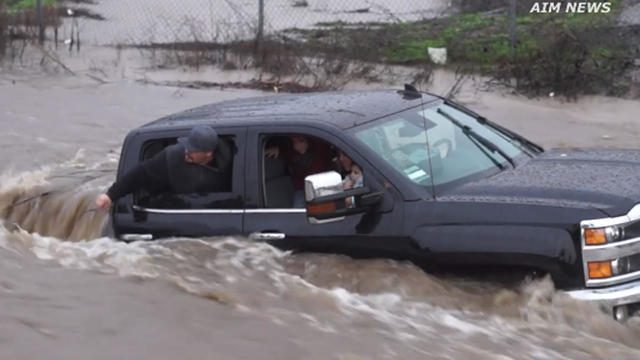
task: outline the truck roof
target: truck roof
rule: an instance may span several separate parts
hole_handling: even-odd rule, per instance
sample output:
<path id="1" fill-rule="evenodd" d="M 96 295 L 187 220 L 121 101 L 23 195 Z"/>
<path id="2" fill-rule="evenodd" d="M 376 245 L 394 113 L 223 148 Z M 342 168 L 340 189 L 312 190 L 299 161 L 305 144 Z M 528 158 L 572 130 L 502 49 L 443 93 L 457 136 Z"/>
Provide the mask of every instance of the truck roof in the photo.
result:
<path id="1" fill-rule="evenodd" d="M 370 91 L 351 91 L 277 95 L 230 100 L 198 107 L 163 117 L 147 124 L 142 127 L 158 127 L 191 126 L 199 124 L 207 124 L 217 126 L 244 125 L 254 125 L 277 122 L 286 123 L 322 122 L 330 124 L 342 129 L 347 129 L 365 122 L 418 105 L 435 101 L 438 97 L 430 94 L 422 93 L 422 98 L 405 96 L 396 90 L 374 90 Z"/>

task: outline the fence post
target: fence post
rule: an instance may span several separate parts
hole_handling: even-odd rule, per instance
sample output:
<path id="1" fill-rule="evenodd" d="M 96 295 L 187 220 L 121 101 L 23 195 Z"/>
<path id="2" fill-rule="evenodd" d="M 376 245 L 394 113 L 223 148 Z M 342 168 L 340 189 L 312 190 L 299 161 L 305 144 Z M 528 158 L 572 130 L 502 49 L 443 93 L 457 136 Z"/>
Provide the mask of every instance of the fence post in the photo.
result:
<path id="1" fill-rule="evenodd" d="M 516 30 L 516 4 L 517 0 L 510 0 L 509 19 L 509 57 L 512 62 L 515 60 L 515 52 Z"/>
<path id="2" fill-rule="evenodd" d="M 37 15 L 37 19 L 39 27 L 39 43 L 42 45 L 44 42 L 45 33 L 44 20 L 42 4 L 42 0 L 37 0 L 36 7 Z"/>
<path id="3" fill-rule="evenodd" d="M 263 35 L 264 27 L 264 0 L 259 0 L 259 9 L 258 22 L 257 37 L 257 41 L 261 43 Z"/>
<path id="4" fill-rule="evenodd" d="M 258 5 L 259 5 L 258 22 L 258 26 L 256 36 L 255 47 L 254 45 L 255 58 L 258 66 L 260 66 L 262 62 L 263 34 L 264 36 L 264 0 L 259 0 Z"/>
<path id="5" fill-rule="evenodd" d="M 0 0 L 0 58 L 4 57 L 5 51 L 5 38 L 7 35 L 5 32 L 7 26 L 9 25 L 5 23 L 5 4 L 4 0 Z"/>

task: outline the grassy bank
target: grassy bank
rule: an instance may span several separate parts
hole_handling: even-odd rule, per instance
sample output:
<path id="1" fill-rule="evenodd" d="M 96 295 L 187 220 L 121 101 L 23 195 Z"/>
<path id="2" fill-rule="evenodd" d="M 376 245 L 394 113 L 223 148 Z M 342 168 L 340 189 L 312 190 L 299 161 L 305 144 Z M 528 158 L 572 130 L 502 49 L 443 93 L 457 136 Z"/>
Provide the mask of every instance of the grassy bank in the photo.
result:
<path id="1" fill-rule="evenodd" d="M 289 30 L 289 35 L 313 51 L 324 53 L 340 52 L 348 57 L 365 60 L 375 59 L 382 63 L 412 65 L 432 65 L 428 53 L 429 47 L 447 48 L 448 66 L 466 72 L 488 75 L 514 86 L 518 91 L 531 95 L 547 94 L 551 92 L 571 97 L 583 94 L 600 93 L 619 96 L 629 93 L 632 87 L 630 74 L 634 67 L 637 45 L 640 39 L 640 27 L 621 27 L 616 22 L 618 2 L 614 2 L 613 12 L 606 14 L 521 14 L 516 17 L 515 56 L 511 59 L 509 45 L 509 18 L 506 11 L 459 14 L 451 17 L 407 23 L 391 24 L 370 23 L 353 25 L 339 22 L 318 24 L 319 28 L 312 30 Z"/>
<path id="2" fill-rule="evenodd" d="M 38 26 L 37 14 L 36 10 L 37 4 L 37 0 L 0 0 L 0 38 L 0 44 L 4 43 L 5 45 L 14 38 L 19 38 L 32 37 L 34 32 L 29 28 L 34 28 Z M 43 10 L 43 19 L 46 26 L 55 26 L 59 25 L 59 10 L 60 0 L 42 0 Z"/>
<path id="3" fill-rule="evenodd" d="M 7 0 L 8 5 L 7 8 L 9 12 L 22 11 L 26 10 L 35 9 L 37 5 L 37 0 Z M 57 6 L 60 2 L 57 0 L 42 0 L 42 6 L 48 7 Z"/>
<path id="4" fill-rule="evenodd" d="M 0 0 L 0 56 L 8 53 L 13 62 L 17 56 L 21 57 L 27 44 L 39 38 L 40 22 L 37 10 L 37 0 Z M 88 10 L 77 6 L 78 4 L 89 3 L 93 0 L 42 0 L 42 17 L 45 33 L 45 40 L 52 40 L 57 46 L 58 42 L 58 29 L 62 26 L 64 17 L 82 17 L 100 20 L 104 19 L 101 15 L 95 14 Z M 78 33 L 76 32 L 75 44 L 77 44 Z"/>

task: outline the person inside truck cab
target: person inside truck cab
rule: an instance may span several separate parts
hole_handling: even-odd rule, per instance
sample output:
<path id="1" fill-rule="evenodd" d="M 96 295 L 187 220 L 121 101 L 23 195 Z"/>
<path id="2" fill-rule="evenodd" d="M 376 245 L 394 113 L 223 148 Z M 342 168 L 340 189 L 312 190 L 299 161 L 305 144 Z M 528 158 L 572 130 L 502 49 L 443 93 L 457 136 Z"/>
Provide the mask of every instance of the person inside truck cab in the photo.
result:
<path id="1" fill-rule="evenodd" d="M 294 190 L 293 205 L 294 208 L 301 208 L 305 206 L 304 189 L 304 182 L 306 176 L 326 171 L 330 169 L 330 164 L 329 147 L 323 142 L 303 136 L 297 135 L 293 135 L 289 137 L 290 142 L 268 146 L 265 151 L 266 156 L 272 158 L 280 158 L 284 159 L 293 183 Z"/>
<path id="2" fill-rule="evenodd" d="M 351 172 L 351 168 L 353 164 L 353 162 L 350 157 L 349 157 L 341 150 L 337 150 L 337 156 L 332 159 L 333 165 L 333 169 L 341 175 L 343 179 L 348 176 Z"/>
<path id="3" fill-rule="evenodd" d="M 362 171 L 360 167 L 356 164 L 345 154 L 341 151 L 338 151 L 337 164 L 339 168 L 339 172 L 343 178 L 342 185 L 344 190 L 349 190 L 360 187 L 364 186 L 364 181 Z M 355 201 L 354 197 L 350 197 L 345 199 L 345 205 L 348 207 L 352 207 L 355 205 Z"/>
<path id="4" fill-rule="evenodd" d="M 364 186 L 362 172 L 359 166 L 352 163 L 351 170 L 344 178 L 342 183 L 344 190 L 348 190 Z"/>
<path id="5" fill-rule="evenodd" d="M 218 137 L 217 132 L 209 126 L 203 125 L 197 125 L 192 129 L 187 137 L 178 138 L 177 144 L 168 146 L 150 158 L 139 163 L 128 171 L 110 187 L 106 193 L 98 196 L 95 203 L 99 209 L 106 209 L 116 200 L 128 194 L 134 193 L 140 190 L 144 190 L 150 193 L 169 192 L 176 194 L 228 191 L 231 185 L 231 164 L 233 153 L 232 147 L 223 139 Z"/>

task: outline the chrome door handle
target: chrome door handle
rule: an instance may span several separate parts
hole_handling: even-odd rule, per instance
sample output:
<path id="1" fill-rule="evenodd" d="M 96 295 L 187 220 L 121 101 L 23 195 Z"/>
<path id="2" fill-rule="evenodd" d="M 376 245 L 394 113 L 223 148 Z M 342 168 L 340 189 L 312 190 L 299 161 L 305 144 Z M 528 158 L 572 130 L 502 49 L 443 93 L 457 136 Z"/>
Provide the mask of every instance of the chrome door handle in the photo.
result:
<path id="1" fill-rule="evenodd" d="M 284 233 L 268 232 L 261 232 L 257 233 L 253 233 L 248 236 L 252 240 L 268 241 L 269 240 L 280 240 L 285 239 L 286 235 Z"/>
<path id="2" fill-rule="evenodd" d="M 134 234 L 128 233 L 130 234 L 124 234 L 120 235 L 120 239 L 124 240 L 125 241 L 148 241 L 153 239 L 153 235 L 151 234 Z"/>

